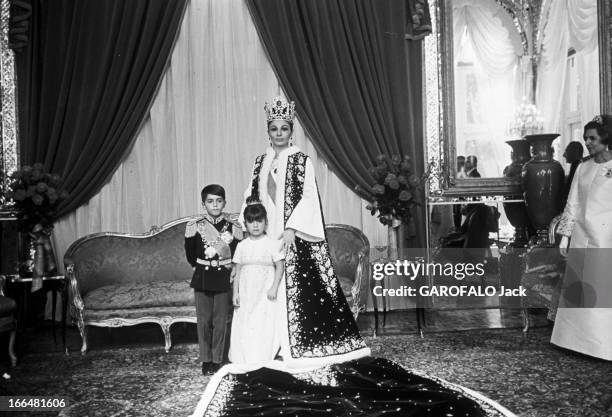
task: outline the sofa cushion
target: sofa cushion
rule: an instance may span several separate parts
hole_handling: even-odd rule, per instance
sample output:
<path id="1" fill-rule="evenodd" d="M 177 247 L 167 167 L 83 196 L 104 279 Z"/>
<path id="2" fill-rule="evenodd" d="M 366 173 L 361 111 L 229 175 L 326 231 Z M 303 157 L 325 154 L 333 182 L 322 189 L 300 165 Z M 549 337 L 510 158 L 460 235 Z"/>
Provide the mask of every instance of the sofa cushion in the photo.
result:
<path id="1" fill-rule="evenodd" d="M 74 264 L 74 272 L 82 295 L 94 290 L 105 285 L 129 284 L 136 282 L 169 281 L 174 280 L 179 281 L 190 280 L 193 274 L 192 268 L 185 257 L 184 238 L 186 224 L 190 218 L 183 218 L 163 226 L 161 230 L 149 235 L 108 234 L 104 233 L 99 233 L 83 237 L 71 245 L 64 258 L 65 265 Z"/>
<path id="2" fill-rule="evenodd" d="M 193 290 L 190 286 L 189 281 L 154 281 L 143 283 L 136 283 L 107 285 L 93 290 L 86 294 L 83 300 L 86 308 L 99 310 L 120 309 L 134 309 L 164 306 L 188 306 L 195 305 L 194 294 Z"/>
<path id="3" fill-rule="evenodd" d="M 338 275 L 338 279 L 343 293 L 346 298 L 350 301 L 352 298 L 352 288 L 354 283 L 353 280 L 342 275 Z"/>

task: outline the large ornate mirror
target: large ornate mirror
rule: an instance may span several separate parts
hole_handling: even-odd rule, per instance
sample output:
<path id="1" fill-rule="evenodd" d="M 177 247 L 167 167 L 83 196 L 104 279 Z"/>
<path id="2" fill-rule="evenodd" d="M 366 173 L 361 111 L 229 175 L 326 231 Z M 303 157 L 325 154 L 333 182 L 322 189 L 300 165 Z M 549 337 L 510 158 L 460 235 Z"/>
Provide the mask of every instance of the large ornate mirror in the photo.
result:
<path id="1" fill-rule="evenodd" d="M 519 139 L 525 162 L 531 157 L 523 136 L 534 133 L 556 133 L 560 135 L 553 143 L 554 157 L 569 171 L 563 156 L 565 148 L 571 141 L 582 141 L 582 126 L 596 115 L 612 112 L 611 32 L 612 1 L 604 0 L 430 0 L 434 36 L 425 39 L 426 93 L 426 155 L 430 170 L 428 224 L 428 258 L 439 263 L 446 252 L 458 251 L 455 261 L 464 262 L 467 249 L 477 251 L 478 260 L 487 262 L 487 270 L 481 280 L 463 280 L 470 285 L 514 286 L 521 278 L 510 248 L 521 248 L 534 233 L 527 230 L 528 223 L 517 218 L 524 208 L 520 179 L 521 169 L 505 170 L 512 162 L 509 140 Z M 433 296 L 430 301 L 435 308 L 478 308 L 495 309 L 506 306 L 505 299 L 494 296 L 475 300 L 471 299 Z M 496 227 L 491 227 L 489 221 L 492 211 L 499 213 Z M 465 157 L 463 168 L 458 163 L 458 156 Z"/>
<path id="2" fill-rule="evenodd" d="M 599 69 L 610 68 L 610 3 L 605 0 L 572 0 L 563 2 L 551 0 L 431 0 L 432 13 L 436 16 L 436 37 L 430 41 L 428 53 L 436 57 L 436 61 L 428 60 L 427 81 L 430 86 L 437 80 L 437 109 L 430 92 L 428 96 L 428 117 L 427 158 L 437 174 L 430 189 L 432 195 L 454 197 L 470 195 L 520 195 L 519 179 L 504 177 L 504 170 L 511 162 L 511 147 L 505 142 L 533 133 L 558 133 L 562 136 L 554 142 L 555 157 L 563 163 L 563 149 L 571 141 L 582 140 L 582 126 L 595 115 L 610 109 L 610 72 Z"/>

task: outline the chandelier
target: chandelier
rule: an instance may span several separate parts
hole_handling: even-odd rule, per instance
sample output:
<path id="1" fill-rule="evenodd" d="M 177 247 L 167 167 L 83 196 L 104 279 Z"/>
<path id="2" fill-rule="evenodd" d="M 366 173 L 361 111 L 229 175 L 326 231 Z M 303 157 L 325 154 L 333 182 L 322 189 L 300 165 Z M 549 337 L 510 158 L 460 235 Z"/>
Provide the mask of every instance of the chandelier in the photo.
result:
<path id="1" fill-rule="evenodd" d="M 510 124 L 508 130 L 509 134 L 513 137 L 522 138 L 527 135 L 542 133 L 544 128 L 544 121 L 536 107 L 535 104 L 528 102 L 527 98 L 523 97 L 521 104 L 516 108 L 513 119 Z"/>

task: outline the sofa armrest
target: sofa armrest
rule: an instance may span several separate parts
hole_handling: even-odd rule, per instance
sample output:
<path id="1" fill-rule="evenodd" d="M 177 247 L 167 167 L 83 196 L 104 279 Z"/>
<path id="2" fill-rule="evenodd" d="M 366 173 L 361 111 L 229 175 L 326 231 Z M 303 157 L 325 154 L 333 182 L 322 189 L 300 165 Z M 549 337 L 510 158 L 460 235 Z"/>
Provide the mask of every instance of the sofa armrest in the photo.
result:
<path id="1" fill-rule="evenodd" d="M 70 265 L 74 265 L 74 260 L 70 257 L 65 256 L 63 260 L 65 269 Z"/>
<path id="2" fill-rule="evenodd" d="M 78 282 L 76 278 L 75 267 L 74 263 L 69 263 L 66 267 L 66 279 L 68 280 L 69 290 L 69 295 L 72 299 L 72 305 L 76 310 L 76 317 L 81 317 L 84 307 L 84 303 L 79 289 Z"/>
<path id="3" fill-rule="evenodd" d="M 364 305 L 360 305 L 361 301 L 361 293 L 363 292 L 364 286 L 367 282 L 364 282 L 364 277 L 368 270 L 368 257 L 364 250 L 359 252 L 354 282 L 351 291 L 353 302 L 353 306 L 350 306 L 355 318 L 356 318 L 361 311 L 365 309 L 365 304 L 368 301 L 363 299 Z"/>
<path id="4" fill-rule="evenodd" d="M 6 276 L 4 275 L 0 275 L 0 295 L 4 295 L 4 287 L 7 280 Z"/>

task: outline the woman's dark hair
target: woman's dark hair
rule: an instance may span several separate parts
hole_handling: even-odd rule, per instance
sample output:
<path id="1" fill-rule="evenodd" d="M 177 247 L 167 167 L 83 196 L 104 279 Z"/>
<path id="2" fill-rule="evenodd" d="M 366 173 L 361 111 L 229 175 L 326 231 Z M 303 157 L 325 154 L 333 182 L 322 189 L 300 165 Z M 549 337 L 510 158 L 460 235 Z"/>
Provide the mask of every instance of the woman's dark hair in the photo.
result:
<path id="1" fill-rule="evenodd" d="M 225 199 L 225 190 L 221 185 L 215 184 L 210 184 L 206 186 L 201 190 L 201 198 L 202 202 L 204 202 L 209 194 L 219 196 Z"/>
<path id="2" fill-rule="evenodd" d="M 244 210 L 243 214 L 244 218 L 247 223 L 258 221 L 267 221 L 267 212 L 264 206 L 257 200 L 249 197 L 247 200 L 247 205 Z"/>
<path id="3" fill-rule="evenodd" d="M 571 141 L 567 146 L 563 155 L 572 156 L 571 154 L 574 153 L 578 160 L 581 158 L 584 152 L 584 148 L 581 142 L 575 141 Z"/>
<path id="4" fill-rule="evenodd" d="M 293 128 L 294 126 L 293 121 L 286 121 L 289 125 L 291 129 L 292 133 L 293 132 Z M 267 122 L 267 126 L 269 129 L 270 124 L 275 120 L 271 120 Z"/>
<path id="5" fill-rule="evenodd" d="M 601 143 L 607 145 L 609 148 L 612 144 L 612 116 L 608 115 L 600 115 L 593 120 L 587 123 L 584 127 L 584 135 L 590 129 L 596 129 L 597 133 L 601 138 Z"/>

